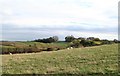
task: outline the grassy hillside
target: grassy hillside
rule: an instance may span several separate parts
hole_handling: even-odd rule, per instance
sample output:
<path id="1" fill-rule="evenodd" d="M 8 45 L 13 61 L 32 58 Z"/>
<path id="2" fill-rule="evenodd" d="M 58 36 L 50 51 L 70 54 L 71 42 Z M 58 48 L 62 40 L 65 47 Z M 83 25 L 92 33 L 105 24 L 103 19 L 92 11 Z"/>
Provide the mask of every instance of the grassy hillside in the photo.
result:
<path id="1" fill-rule="evenodd" d="M 91 76 L 98 75 L 104 75 L 108 76 L 109 73 L 112 76 L 117 76 L 118 68 L 118 48 L 117 44 L 113 44 L 111 45 L 105 45 L 92 47 L 80 48 L 73 49 L 67 50 L 54 51 L 48 52 L 34 53 L 22 54 L 6 55 L 2 55 L 3 61 L 3 74 L 59 74 L 57 75 L 64 74 L 74 74 L 91 75 Z"/>
<path id="2" fill-rule="evenodd" d="M 61 42 L 47 43 L 33 42 L 29 41 L 31 42 L 24 42 L 20 41 L 22 42 L 0 42 L 0 46 L 1 44 L 0 49 L 3 49 L 1 50 L 0 51 L 1 53 L 2 51 L 2 54 L 17 53 L 25 53 L 38 52 L 45 51 L 49 51 L 50 48 L 50 51 L 56 51 L 61 49 L 65 49 L 68 45 L 68 43 L 66 42 Z"/>
<path id="3" fill-rule="evenodd" d="M 56 46 L 65 48 L 68 44 L 67 42 L 60 42 L 48 43 L 34 42 L 28 41 L 27 43 L 26 41 L 24 42 L 20 41 L 22 42 L 0 42 L 0 46 L 1 44 L 4 48 L 4 46 L 15 47 L 19 47 L 17 48 L 21 47 L 19 48 L 29 47 L 29 45 L 34 46 L 35 43 L 37 47 L 41 48 L 48 47 L 52 47 L 50 46 L 56 47 Z"/>

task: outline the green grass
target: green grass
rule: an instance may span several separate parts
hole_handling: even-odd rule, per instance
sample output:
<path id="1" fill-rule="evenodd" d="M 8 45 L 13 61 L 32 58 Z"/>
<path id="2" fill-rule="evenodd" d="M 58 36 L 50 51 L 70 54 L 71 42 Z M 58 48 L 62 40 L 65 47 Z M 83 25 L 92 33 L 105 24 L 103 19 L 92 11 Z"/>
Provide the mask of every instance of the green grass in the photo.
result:
<path id="1" fill-rule="evenodd" d="M 98 45 L 102 44 L 102 42 L 100 41 L 94 41 L 94 43 Z"/>
<path id="2" fill-rule="evenodd" d="M 109 73 L 111 76 L 117 76 L 118 72 L 118 48 L 117 44 L 113 44 L 111 45 L 107 45 L 97 46 L 93 47 L 79 48 L 68 50 L 67 49 L 65 50 L 56 51 L 48 52 L 35 53 L 23 54 L 5 55 L 2 55 L 3 63 L 2 67 L 3 69 L 3 74 L 57 74 L 55 75 L 64 74 L 74 74 L 91 75 L 91 76 L 98 75 L 96 76 L 104 75 L 108 76 Z M 113 75 L 111 75 L 112 73 Z"/>
<path id="3" fill-rule="evenodd" d="M 53 51 L 61 49 L 65 49 L 68 45 L 68 43 L 66 42 L 61 42 L 47 43 L 35 42 L 29 41 L 25 42 L 27 41 L 21 41 L 17 42 L 0 42 L 0 49 L 3 49 L 1 50 L 0 50 L 0 53 L 2 51 L 3 54 L 9 54 L 9 52 L 14 53 L 23 52 L 21 53 L 25 52 L 25 50 L 23 49 L 27 48 L 25 49 L 30 48 L 33 50 L 32 52 L 34 52 L 34 47 L 35 48 L 39 51 L 36 52 L 39 52 L 47 50 L 49 48 L 51 48 L 52 52 Z M 27 49 L 26 51 L 27 52 Z"/>
<path id="4" fill-rule="evenodd" d="M 4 46 L 8 46 L 11 47 L 9 46 L 13 47 L 11 46 L 18 47 L 22 47 L 20 48 L 24 47 L 28 47 L 29 45 L 34 46 L 35 43 L 38 47 L 42 47 L 55 46 L 65 47 L 69 44 L 66 42 L 61 42 L 47 43 L 35 42 L 27 41 L 29 42 L 24 41 L 26 42 L 22 41 L 24 42 L 20 41 L 22 42 L 0 42 L 0 45 Z"/>

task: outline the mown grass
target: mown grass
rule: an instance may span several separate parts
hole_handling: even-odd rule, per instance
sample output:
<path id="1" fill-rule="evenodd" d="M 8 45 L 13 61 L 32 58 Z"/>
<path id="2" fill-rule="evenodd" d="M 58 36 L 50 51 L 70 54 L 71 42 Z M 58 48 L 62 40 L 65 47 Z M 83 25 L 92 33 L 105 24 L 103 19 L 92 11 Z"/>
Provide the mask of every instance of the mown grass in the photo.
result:
<path id="1" fill-rule="evenodd" d="M 2 55 L 3 64 L 2 66 L 3 70 L 3 74 L 54 74 L 58 75 L 63 74 L 76 74 L 89 75 L 93 76 L 96 75 L 117 76 L 118 74 L 118 48 L 117 44 L 114 44 L 110 45 L 106 45 L 91 47 L 83 48 L 79 48 L 67 50 L 68 49 L 64 50 L 48 52 L 35 53 L 23 54 L 4 55 Z"/>

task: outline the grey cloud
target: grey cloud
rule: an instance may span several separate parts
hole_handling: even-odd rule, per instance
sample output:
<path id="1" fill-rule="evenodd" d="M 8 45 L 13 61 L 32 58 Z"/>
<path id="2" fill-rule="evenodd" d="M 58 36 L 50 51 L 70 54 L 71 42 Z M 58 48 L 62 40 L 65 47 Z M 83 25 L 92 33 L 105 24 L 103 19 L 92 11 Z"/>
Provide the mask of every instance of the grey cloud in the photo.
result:
<path id="1" fill-rule="evenodd" d="M 90 29 L 78 26 L 72 25 L 74 26 L 70 25 L 72 26 L 67 26 L 63 28 L 62 27 L 60 28 L 55 28 L 45 27 L 47 28 L 41 27 L 22 27 L 20 28 L 15 25 L 9 24 L 4 24 L 2 29 L 3 41 L 4 39 L 11 40 L 32 40 L 34 39 L 47 37 L 56 35 L 59 36 L 60 40 L 64 40 L 65 35 L 67 35 L 66 33 L 64 34 L 60 34 L 55 31 L 62 31 L 60 32 L 65 31 L 69 31 L 73 32 L 71 31 L 75 32 L 73 31 L 82 32 L 88 32 L 103 33 L 110 33 L 108 32 L 112 33 L 111 32 L 113 33 L 117 33 L 117 27 L 111 28 L 112 27 L 100 28 L 90 28 Z"/>
<path id="2" fill-rule="evenodd" d="M 41 31 L 54 30 L 63 30 L 74 31 L 78 31 L 87 32 L 85 31 L 90 32 L 88 31 L 93 32 L 105 32 L 103 33 L 107 32 L 105 33 L 112 32 L 117 32 L 118 27 L 102 27 L 104 28 L 97 27 L 97 24 L 95 28 L 94 27 L 93 29 L 91 24 L 87 24 L 92 27 L 89 28 L 81 26 L 73 25 L 71 25 L 64 27 L 63 28 L 61 24 L 60 26 L 62 27 L 56 27 L 58 28 L 54 27 L 22 27 L 20 28 L 16 26 L 18 25 L 7 24 L 3 24 L 2 29 L 4 31 L 10 31 L 14 30 L 18 31 L 16 30 L 22 31 L 26 30 L 27 31 Z"/>

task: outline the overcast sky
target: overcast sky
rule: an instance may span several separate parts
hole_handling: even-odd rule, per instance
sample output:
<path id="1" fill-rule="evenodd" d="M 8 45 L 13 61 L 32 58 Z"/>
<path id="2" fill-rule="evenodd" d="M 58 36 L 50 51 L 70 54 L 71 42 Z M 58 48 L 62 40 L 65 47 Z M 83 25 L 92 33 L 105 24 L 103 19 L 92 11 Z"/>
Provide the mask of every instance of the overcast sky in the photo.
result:
<path id="1" fill-rule="evenodd" d="M 44 38 L 57 35 L 60 39 L 60 40 L 64 40 L 64 37 L 68 35 L 72 35 L 76 37 L 98 37 L 102 39 L 117 39 L 118 35 L 118 1 L 120 0 L 0 0 L 0 16 L 1 20 L 0 21 L 0 25 L 2 25 L 2 34 L 3 40 L 31 40 L 40 38 Z"/>

